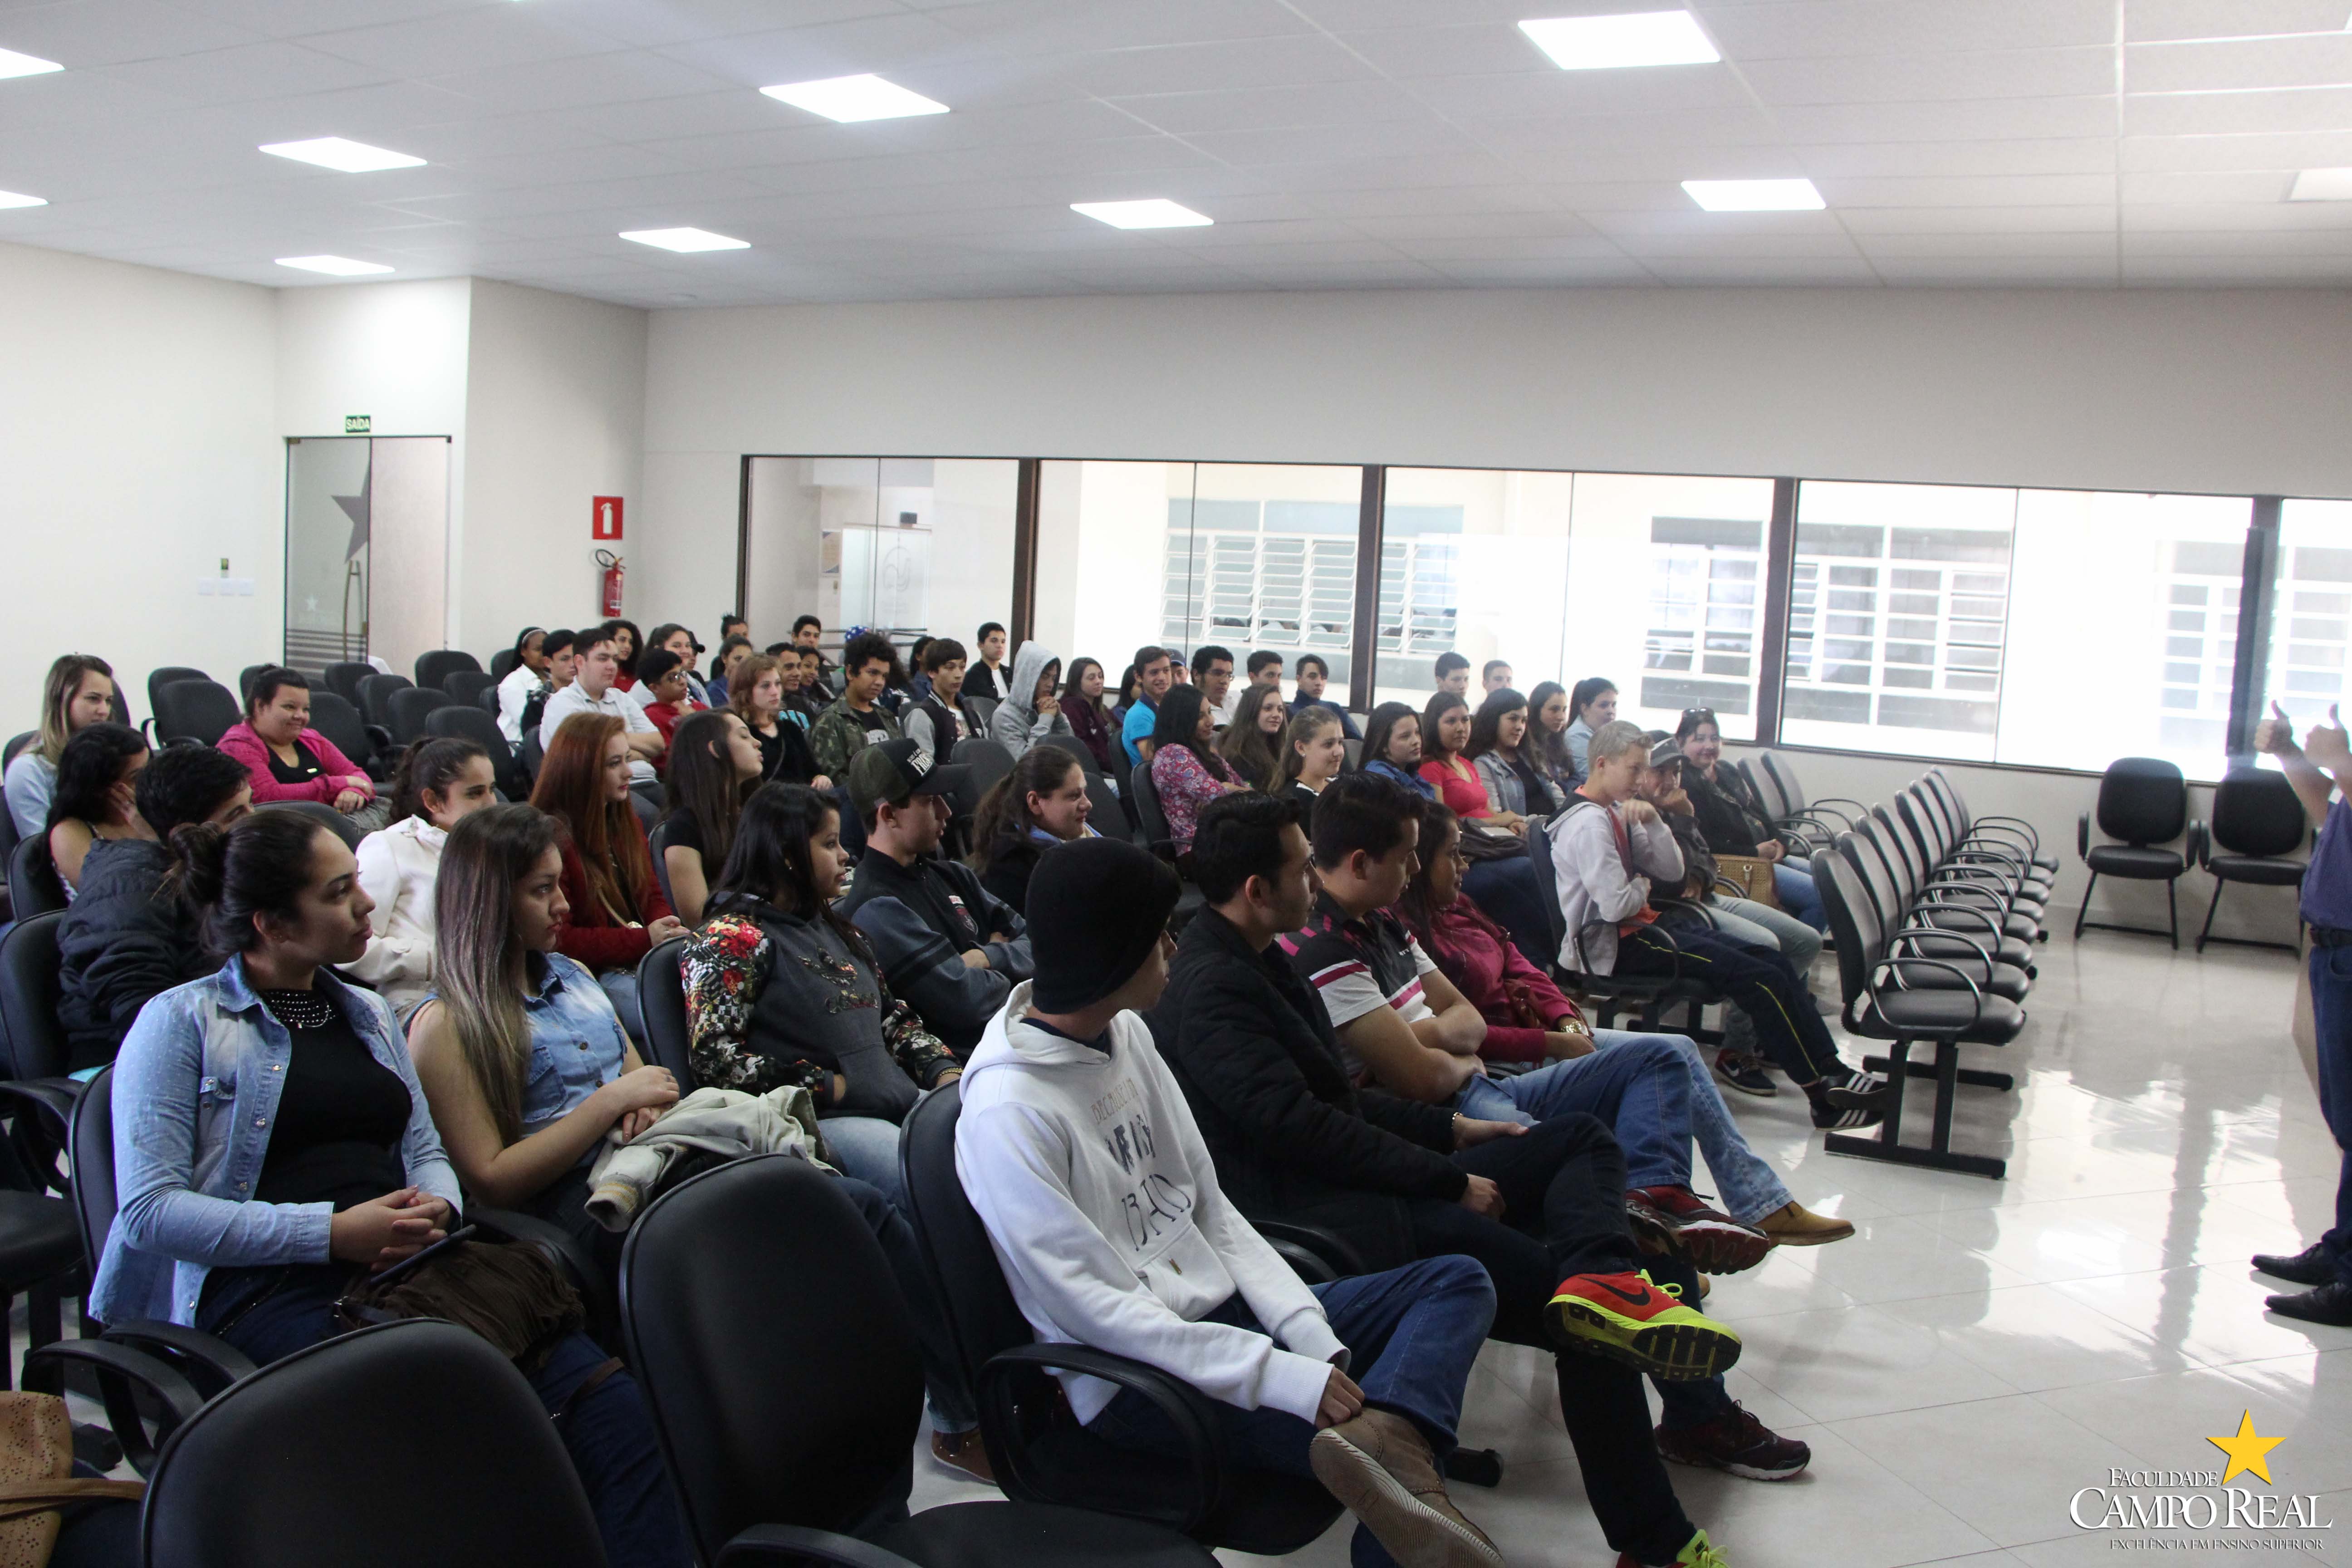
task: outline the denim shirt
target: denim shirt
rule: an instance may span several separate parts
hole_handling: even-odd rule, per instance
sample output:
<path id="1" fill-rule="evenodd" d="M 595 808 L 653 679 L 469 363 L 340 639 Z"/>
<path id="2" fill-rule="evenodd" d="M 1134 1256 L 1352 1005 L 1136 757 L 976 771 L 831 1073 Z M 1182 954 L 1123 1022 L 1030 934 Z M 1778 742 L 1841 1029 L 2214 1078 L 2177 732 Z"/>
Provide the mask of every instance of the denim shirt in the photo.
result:
<path id="1" fill-rule="evenodd" d="M 577 962 L 560 954 L 547 954 L 541 984 L 524 999 L 525 1016 L 530 1031 L 531 1049 L 521 1109 L 521 1131 L 527 1138 L 573 1110 L 599 1088 L 622 1075 L 628 1041 L 611 1001 L 591 973 Z M 591 1155 L 602 1150 L 602 1142 L 592 1146 Z"/>
<path id="2" fill-rule="evenodd" d="M 282 1205 L 248 1201 L 261 1173 L 291 1054 L 290 1035 L 249 986 L 241 957 L 234 957 L 215 973 L 159 994 L 145 1005 L 125 1039 L 113 1070 L 113 1133 L 119 1208 L 102 1251 L 89 1301 L 91 1315 L 105 1323 L 159 1319 L 191 1326 L 211 1268 L 329 1261 L 331 1204 Z M 345 984 L 322 969 L 315 984 L 343 1013 L 376 1060 L 397 1075 L 410 1095 L 412 1112 L 399 1150 L 406 1180 L 457 1207 L 460 1194 L 392 1009 L 378 994 Z"/>

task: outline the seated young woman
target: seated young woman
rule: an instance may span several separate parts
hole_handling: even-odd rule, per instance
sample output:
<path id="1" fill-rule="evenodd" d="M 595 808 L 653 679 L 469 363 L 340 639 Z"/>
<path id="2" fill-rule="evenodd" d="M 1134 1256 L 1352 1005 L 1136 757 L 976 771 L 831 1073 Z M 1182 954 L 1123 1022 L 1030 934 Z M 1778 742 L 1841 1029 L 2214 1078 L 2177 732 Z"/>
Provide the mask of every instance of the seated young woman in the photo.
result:
<path id="1" fill-rule="evenodd" d="M 21 839 L 43 833 L 48 819 L 48 806 L 64 746 L 74 733 L 95 723 L 118 721 L 119 698 L 110 664 L 95 656 L 68 654 L 54 660 L 45 678 L 40 718 L 32 742 L 6 762 L 0 791 Z"/>
<path id="2" fill-rule="evenodd" d="M 1717 716 L 1710 709 L 1691 709 L 1681 716 L 1675 737 L 1684 754 L 1683 783 L 1709 847 L 1717 853 L 1756 857 L 1771 863 L 1775 895 L 1783 909 L 1818 932 L 1826 931 L 1826 915 L 1807 858 L 1790 856 L 1744 775 L 1721 761 L 1722 737 Z"/>
<path id="3" fill-rule="evenodd" d="M 1561 733 L 1574 773 L 1574 784 L 1581 784 L 1590 773 L 1589 747 L 1591 737 L 1601 728 L 1615 720 L 1619 691 L 1607 678 L 1591 677 L 1579 681 L 1569 697 L 1573 718 Z"/>
<path id="4" fill-rule="evenodd" d="M 257 673 L 246 696 L 245 719 L 222 735 L 216 748 L 245 764 L 252 780 L 256 805 L 283 801 L 308 801 L 330 804 L 370 829 L 383 826 L 384 812 L 377 804 L 375 787 L 365 773 L 310 725 L 310 698 L 308 679 L 295 670 L 273 666 Z"/>
<path id="5" fill-rule="evenodd" d="M 618 1241 L 587 1215 L 588 1173 L 604 1135 L 614 1127 L 632 1138 L 680 1097 L 673 1073 L 642 1062 L 604 993 L 583 966 L 554 950 L 568 913 L 555 819 L 527 805 L 495 805 L 468 816 L 450 830 L 440 858 L 434 990 L 409 1023 L 409 1047 L 440 1138 L 467 1193 L 483 1205 L 530 1211 L 564 1226 L 617 1266 Z"/>
<path id="6" fill-rule="evenodd" d="M 1076 754 L 1057 746 L 1036 746 L 1023 755 L 1011 772 L 985 794 L 975 813 L 972 838 L 980 847 L 968 861 L 989 892 L 1024 916 L 1027 887 L 1041 853 L 1055 844 L 1099 835 L 1087 823 L 1091 805 L 1085 770 Z"/>
<path id="7" fill-rule="evenodd" d="M 1473 718 L 1464 755 L 1472 763 L 1491 814 L 1525 819 L 1548 817 L 1566 806 L 1566 790 L 1555 785 L 1536 763 L 1529 739 L 1529 706 L 1527 699 L 1507 686 L 1488 691 Z"/>
<path id="8" fill-rule="evenodd" d="M 100 841 L 155 837 L 135 808 L 135 781 L 149 761 L 150 748 L 139 731 L 107 721 L 77 731 L 59 753 L 46 831 L 51 860 L 70 902 L 78 896 L 85 860 L 92 847 Z"/>
<path id="9" fill-rule="evenodd" d="M 1173 684 L 1159 706 L 1151 739 L 1154 748 L 1149 773 L 1157 793 L 1180 866 L 1189 852 L 1198 811 L 1211 800 L 1248 787 L 1216 750 L 1213 710 L 1206 705 L 1197 685 Z"/>
<path id="10" fill-rule="evenodd" d="M 1525 757 L 1564 806 L 1579 780 L 1575 763 L 1567 744 L 1566 732 L 1571 719 L 1570 691 L 1559 682 L 1548 680 L 1538 684 L 1528 694 L 1529 722 L 1522 743 Z"/>
<path id="11" fill-rule="evenodd" d="M 1303 706 L 1283 731 L 1279 771 L 1269 793 L 1299 802 L 1302 809 L 1309 807 L 1323 789 L 1341 773 L 1347 758 L 1341 715 L 1328 706 L 1311 703 Z"/>
<path id="12" fill-rule="evenodd" d="M 216 973 L 160 994 L 140 1015 L 115 1065 L 114 1165 L 120 1205 L 95 1276 L 89 1308 L 100 1321 L 163 1319 L 219 1335 L 257 1362 L 268 1363 L 339 1334 L 334 1303 L 357 1283 L 440 1239 L 458 1222 L 459 1188 L 393 1012 L 381 997 L 339 980 L 331 966 L 357 959 L 369 935 L 372 906 L 341 839 L 299 813 L 256 812 L 229 829 L 185 825 L 174 833 L 175 879 L 203 915 L 211 946 L 231 956 Z M 562 1436 L 592 1502 L 611 1563 L 684 1568 L 690 1556 L 641 1394 L 626 1371 L 607 1372 L 608 1352 L 577 1331 L 519 1364 L 551 1413 L 570 1406 Z"/>
<path id="13" fill-rule="evenodd" d="M 709 705 L 713 710 L 728 706 L 730 683 L 743 661 L 756 651 L 748 638 L 737 632 L 723 638 L 710 666 L 711 675 L 705 686 Z"/>
<path id="14" fill-rule="evenodd" d="M 1420 712 L 1406 703 L 1392 701 L 1377 705 L 1367 720 L 1362 754 L 1362 770 L 1385 777 L 1428 799 L 1436 797 L 1435 786 L 1422 775 L 1423 746 Z"/>
<path id="15" fill-rule="evenodd" d="M 1465 697 L 1447 689 L 1432 695 L 1422 712 L 1420 727 L 1423 759 L 1418 773 L 1456 815 L 1524 837 L 1528 820 L 1525 814 L 1493 807 L 1480 774 L 1466 755 L 1474 727 Z"/>
<path id="16" fill-rule="evenodd" d="M 1117 744 L 1117 721 L 1105 703 L 1105 679 L 1103 666 L 1095 658 L 1081 657 L 1073 659 L 1060 698 L 1061 711 L 1069 723 L 1072 734 L 1082 742 L 1095 760 L 1097 770 L 1110 778 Z"/>
<path id="17" fill-rule="evenodd" d="M 416 742 L 404 752 L 391 784 L 389 824 L 362 839 L 355 851 L 361 884 L 375 905 L 373 933 L 361 958 L 346 967 L 351 973 L 374 986 L 405 1021 L 433 988 L 436 930 L 436 885 L 447 833 L 464 817 L 497 804 L 494 772 L 487 751 L 471 741 L 446 736 Z"/>
<path id="18" fill-rule="evenodd" d="M 1270 791 L 1281 768 L 1277 751 L 1288 713 L 1277 687 L 1252 682 L 1238 692 L 1234 716 L 1216 743 L 1219 752 L 1248 787 L 1260 792 Z"/>
<path id="19" fill-rule="evenodd" d="M 711 885 L 730 849 L 745 797 L 758 782 L 764 762 L 754 736 L 737 713 L 725 710 L 691 715 L 677 726 L 668 754 L 666 810 L 662 819 L 663 863 L 674 911 L 686 927 L 699 925 Z"/>
<path id="20" fill-rule="evenodd" d="M 1395 908 L 1423 949 L 1488 1025 L 1478 1055 L 1490 1062 L 1528 1064 L 1570 1059 L 1615 1047 L 1671 1047 L 1688 1086 L 1689 1131 L 1720 1189 L 1723 1211 L 1784 1245 L 1816 1245 L 1853 1236 L 1852 1223 L 1814 1214 L 1798 1205 L 1769 1164 L 1756 1155 L 1727 1110 L 1696 1043 L 1680 1035 L 1593 1028 L 1541 967 L 1529 962 L 1464 889 L 1459 819 L 1442 802 L 1423 803 L 1417 870 Z M 1685 1193 L 1651 1195 L 1651 1205 L 1688 1213 Z"/>
<path id="21" fill-rule="evenodd" d="M 806 715 L 786 712 L 784 682 L 777 658 L 763 653 L 746 658 L 730 682 L 729 708 L 746 725 L 761 752 L 761 778 L 767 781 L 808 784 L 822 790 L 831 787 L 831 781 L 820 775 L 808 738 Z"/>
<path id="22" fill-rule="evenodd" d="M 761 785 L 747 804 L 701 927 L 684 950 L 683 965 L 691 1066 L 702 1085 L 761 1093 L 785 1085 L 807 1088 L 816 1103 L 826 1161 L 904 1205 L 898 1146 L 900 1123 L 923 1093 L 961 1076 L 951 1052 L 887 985 L 863 934 L 832 909 L 847 869 L 833 800 L 802 785 Z"/>
<path id="23" fill-rule="evenodd" d="M 1478 815 L 1486 812 L 1484 789 L 1444 761 L 1424 763 L 1425 736 L 1450 723 L 1457 742 L 1447 756 L 1454 763 L 1468 731 L 1466 707 L 1459 695 L 1443 690 L 1431 699 L 1424 715 L 1402 703 L 1386 703 L 1375 709 L 1366 728 L 1365 771 L 1407 786 L 1424 800 L 1440 800 L 1445 788 L 1465 805 L 1475 796 Z M 1476 859 L 1465 874 L 1466 885 L 1486 910 L 1505 927 L 1522 953 L 1532 960 L 1548 961 L 1551 943 L 1549 917 L 1543 900 L 1548 897 L 1531 862 L 1521 853 Z"/>
<path id="24" fill-rule="evenodd" d="M 530 804 L 564 824 L 562 878 L 569 915 L 557 939 L 557 950 L 592 970 L 610 998 L 633 1039 L 645 1039 L 637 994 L 636 964 L 653 946 L 683 931 L 654 876 L 646 833 L 630 798 L 630 752 L 622 721 L 607 713 L 577 713 L 562 721 L 546 752 Z"/>

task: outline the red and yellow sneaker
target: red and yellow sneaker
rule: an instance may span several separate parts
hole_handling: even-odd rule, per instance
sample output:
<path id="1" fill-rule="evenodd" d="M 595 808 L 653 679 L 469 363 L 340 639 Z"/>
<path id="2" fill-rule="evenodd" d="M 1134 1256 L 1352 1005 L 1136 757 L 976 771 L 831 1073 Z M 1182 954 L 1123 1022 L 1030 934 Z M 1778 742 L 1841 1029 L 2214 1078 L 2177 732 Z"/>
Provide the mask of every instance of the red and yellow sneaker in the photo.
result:
<path id="1" fill-rule="evenodd" d="M 1605 1357 L 1664 1381 L 1694 1381 L 1718 1374 L 1736 1363 L 1742 1344 L 1735 1331 L 1681 1303 L 1679 1286 L 1655 1284 L 1647 1272 L 1574 1275 L 1562 1281 L 1547 1309 L 1547 1322 L 1556 1346 Z"/>
<path id="2" fill-rule="evenodd" d="M 1698 1531 L 1668 1564 L 1645 1565 L 1631 1552 L 1622 1553 L 1616 1568 L 1728 1568 L 1728 1559 L 1720 1550 L 1713 1546 L 1704 1531 Z"/>

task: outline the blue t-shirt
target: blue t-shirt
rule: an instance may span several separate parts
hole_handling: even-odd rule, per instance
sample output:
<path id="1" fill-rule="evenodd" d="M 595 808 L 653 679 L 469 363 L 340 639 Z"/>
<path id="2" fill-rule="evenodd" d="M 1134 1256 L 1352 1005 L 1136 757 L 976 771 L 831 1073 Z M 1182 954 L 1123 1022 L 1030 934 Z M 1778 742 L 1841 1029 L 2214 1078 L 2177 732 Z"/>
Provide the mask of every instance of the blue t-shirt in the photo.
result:
<path id="1" fill-rule="evenodd" d="M 1142 760 L 1137 747 L 1138 742 L 1149 740 L 1156 725 L 1156 708 L 1139 697 L 1128 710 L 1122 727 L 1122 746 L 1131 766 L 1140 766 Z"/>
<path id="2" fill-rule="evenodd" d="M 2300 905 L 2302 919 L 2309 925 L 2352 931 L 2352 807 L 2339 793 L 2330 805 L 2303 882 Z"/>

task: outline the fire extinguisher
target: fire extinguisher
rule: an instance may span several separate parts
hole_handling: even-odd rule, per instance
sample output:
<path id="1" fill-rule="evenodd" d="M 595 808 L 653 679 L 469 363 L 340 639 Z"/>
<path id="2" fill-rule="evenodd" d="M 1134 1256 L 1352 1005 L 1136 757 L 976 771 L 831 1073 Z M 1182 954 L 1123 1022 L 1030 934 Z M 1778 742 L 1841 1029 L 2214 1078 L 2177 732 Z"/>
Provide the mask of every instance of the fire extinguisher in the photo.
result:
<path id="1" fill-rule="evenodd" d="M 602 614 L 608 618 L 618 618 L 622 613 L 625 568 L 622 558 L 611 552 L 600 549 L 594 552 L 594 560 L 604 569 L 602 576 Z"/>

